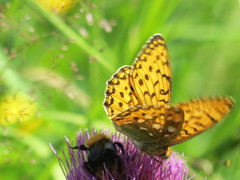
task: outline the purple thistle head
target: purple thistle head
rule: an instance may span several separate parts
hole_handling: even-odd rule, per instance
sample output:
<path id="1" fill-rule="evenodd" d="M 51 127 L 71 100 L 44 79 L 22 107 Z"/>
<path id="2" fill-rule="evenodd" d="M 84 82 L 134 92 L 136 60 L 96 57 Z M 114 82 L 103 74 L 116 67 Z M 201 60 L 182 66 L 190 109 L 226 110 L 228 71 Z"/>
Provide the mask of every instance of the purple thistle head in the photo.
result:
<path id="1" fill-rule="evenodd" d="M 105 135 L 112 139 L 112 142 L 119 142 L 123 145 L 124 151 L 123 153 L 120 147 L 116 147 L 116 153 L 120 160 L 121 167 L 117 169 L 117 173 L 109 171 L 109 169 L 104 163 L 104 170 L 100 179 L 107 180 L 119 180 L 123 179 L 136 180 L 150 180 L 154 179 L 169 180 L 183 180 L 192 179 L 187 177 L 188 175 L 188 168 L 183 158 L 178 156 L 178 154 L 174 152 L 167 160 L 164 160 L 159 158 L 155 159 L 140 151 L 135 145 L 132 141 L 125 136 L 119 133 L 110 134 L 108 130 L 104 131 L 97 132 L 93 129 L 91 136 L 87 130 L 84 133 L 79 132 L 77 135 L 77 145 L 79 146 L 84 144 L 89 137 L 94 136 L 100 133 Z M 52 148 L 58 159 L 60 165 L 67 180 L 98 180 L 99 178 L 93 175 L 86 167 L 86 163 L 88 159 L 86 151 L 74 150 L 66 137 L 66 142 L 68 146 L 68 153 L 62 151 L 63 159 L 53 147 Z"/>

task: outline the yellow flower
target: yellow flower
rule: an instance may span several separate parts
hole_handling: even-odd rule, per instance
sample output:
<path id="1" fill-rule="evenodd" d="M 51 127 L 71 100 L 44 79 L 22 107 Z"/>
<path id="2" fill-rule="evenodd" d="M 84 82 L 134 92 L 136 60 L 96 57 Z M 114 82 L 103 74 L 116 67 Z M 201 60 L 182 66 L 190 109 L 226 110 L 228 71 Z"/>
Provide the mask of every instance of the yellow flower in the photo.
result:
<path id="1" fill-rule="evenodd" d="M 25 121 L 29 119 L 35 115 L 36 111 L 36 105 L 31 98 L 21 94 L 17 95 L 13 95 L 15 96 L 9 95 L 5 96 L 0 99 L 0 125 L 6 125 L 13 124 L 13 123 Z"/>
<path id="2" fill-rule="evenodd" d="M 36 1 L 42 8 L 47 9 L 57 14 L 63 14 L 67 12 L 75 5 L 77 0 L 36 0 Z"/>

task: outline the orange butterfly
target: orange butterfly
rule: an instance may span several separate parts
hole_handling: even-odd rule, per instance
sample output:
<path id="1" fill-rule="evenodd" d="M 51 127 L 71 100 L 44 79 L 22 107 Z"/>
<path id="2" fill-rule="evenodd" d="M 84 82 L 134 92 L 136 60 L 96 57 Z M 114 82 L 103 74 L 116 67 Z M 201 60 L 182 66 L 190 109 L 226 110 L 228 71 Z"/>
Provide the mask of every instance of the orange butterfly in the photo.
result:
<path id="1" fill-rule="evenodd" d="M 117 71 L 107 83 L 106 96 L 104 104 L 107 113 L 117 130 L 134 140 L 139 148 L 144 152 L 152 156 L 156 155 L 164 158 L 169 156 L 171 151 L 169 147 L 187 140 L 201 133 L 211 127 L 216 123 L 222 120 L 225 115 L 229 113 L 234 104 L 233 100 L 229 97 L 221 97 L 197 99 L 176 105 L 170 105 L 171 89 L 171 72 L 169 58 L 166 43 L 160 34 L 155 34 L 146 44 L 136 59 L 132 66 L 123 66 Z"/>

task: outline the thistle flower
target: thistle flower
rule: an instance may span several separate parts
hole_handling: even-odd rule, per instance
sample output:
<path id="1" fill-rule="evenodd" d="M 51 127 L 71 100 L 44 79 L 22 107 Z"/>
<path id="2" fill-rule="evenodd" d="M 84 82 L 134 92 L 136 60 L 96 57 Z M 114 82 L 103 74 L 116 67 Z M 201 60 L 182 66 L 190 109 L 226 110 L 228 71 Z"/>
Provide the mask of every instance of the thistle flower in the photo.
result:
<path id="1" fill-rule="evenodd" d="M 91 136 L 87 130 L 83 133 L 79 132 L 77 135 L 77 143 L 80 147 L 80 145 L 84 144 L 85 140 L 92 136 L 97 134 L 102 133 L 112 138 L 112 142 L 120 142 L 124 147 L 124 154 L 120 149 L 116 148 L 121 159 L 123 170 L 117 174 L 113 176 L 106 168 L 101 179 L 106 180 L 114 179 L 117 180 L 125 179 L 134 180 L 152 180 L 156 179 L 165 180 L 183 180 L 192 179 L 187 177 L 188 173 L 188 168 L 184 160 L 175 152 L 167 160 L 163 160 L 159 158 L 157 160 L 150 157 L 146 154 L 141 152 L 130 139 L 123 135 L 118 133 L 111 134 L 108 130 L 98 132 L 93 130 Z M 68 151 L 67 153 L 63 151 L 61 153 L 63 156 L 63 160 L 60 156 L 55 149 L 51 146 L 59 161 L 59 163 L 67 180 L 97 180 L 98 178 L 90 174 L 84 167 L 84 163 L 87 160 L 85 152 L 77 150 L 72 150 L 72 146 L 66 137 L 66 142 L 68 147 Z"/>

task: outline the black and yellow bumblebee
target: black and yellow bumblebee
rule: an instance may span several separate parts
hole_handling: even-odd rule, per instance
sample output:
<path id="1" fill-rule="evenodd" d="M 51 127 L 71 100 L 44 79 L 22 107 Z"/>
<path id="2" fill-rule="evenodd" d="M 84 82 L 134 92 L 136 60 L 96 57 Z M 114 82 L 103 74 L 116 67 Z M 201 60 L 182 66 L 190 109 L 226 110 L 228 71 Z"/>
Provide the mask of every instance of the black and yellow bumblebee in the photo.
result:
<path id="1" fill-rule="evenodd" d="M 85 143 L 85 145 L 75 146 L 76 147 L 71 147 L 72 149 L 76 149 L 87 152 L 87 160 L 84 164 L 84 168 L 91 174 L 99 178 L 103 177 L 104 172 L 106 176 L 107 175 L 106 170 L 112 175 L 114 175 L 120 172 L 122 172 L 122 161 L 118 153 L 117 148 L 118 147 L 124 155 L 124 149 L 123 145 L 119 142 L 113 142 L 110 138 L 103 134 L 98 134 L 89 138 Z"/>

